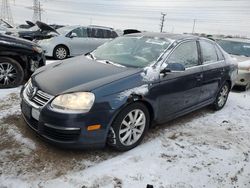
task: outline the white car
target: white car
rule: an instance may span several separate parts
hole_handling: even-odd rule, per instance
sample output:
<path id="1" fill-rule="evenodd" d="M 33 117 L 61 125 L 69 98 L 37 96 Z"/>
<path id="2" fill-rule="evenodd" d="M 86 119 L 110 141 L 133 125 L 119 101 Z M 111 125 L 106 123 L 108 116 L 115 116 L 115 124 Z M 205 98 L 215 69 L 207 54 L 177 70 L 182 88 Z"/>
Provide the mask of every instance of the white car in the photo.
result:
<path id="1" fill-rule="evenodd" d="M 238 86 L 244 87 L 246 89 L 250 88 L 250 39 L 231 38 L 227 38 L 225 39 L 221 39 L 217 40 L 217 42 L 226 52 L 230 54 L 237 60 L 238 68 L 238 75 L 237 80 L 235 85 Z"/>
<path id="2" fill-rule="evenodd" d="M 75 56 L 85 54 L 92 51 L 101 45 L 108 41 L 109 41 L 118 36 L 118 35 L 112 28 L 96 26 L 66 26 L 51 32 L 54 32 L 54 36 L 48 39 L 40 40 L 37 42 L 44 50 L 46 56 L 61 60 L 66 58 L 70 56 Z"/>

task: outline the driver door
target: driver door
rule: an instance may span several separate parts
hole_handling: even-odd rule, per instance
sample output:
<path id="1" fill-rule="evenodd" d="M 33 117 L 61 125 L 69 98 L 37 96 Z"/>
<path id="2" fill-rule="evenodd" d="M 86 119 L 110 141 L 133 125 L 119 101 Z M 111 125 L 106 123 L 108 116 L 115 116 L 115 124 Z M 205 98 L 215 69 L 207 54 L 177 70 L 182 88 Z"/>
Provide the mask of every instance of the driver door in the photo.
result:
<path id="1" fill-rule="evenodd" d="M 84 27 L 79 27 L 73 30 L 68 34 L 69 40 L 69 44 L 71 51 L 71 55 L 74 56 L 84 54 L 90 51 L 87 49 L 89 49 L 88 44 L 90 39 L 88 37 L 87 33 L 87 29 Z"/>
<path id="2" fill-rule="evenodd" d="M 191 41 L 186 41 L 178 45 L 173 51 L 167 60 L 167 64 L 175 63 L 179 63 L 185 66 L 185 71 L 172 71 L 168 73 L 164 76 L 161 76 L 160 81 L 159 87 L 161 92 L 159 96 L 159 111 L 160 115 L 159 117 L 162 122 L 172 118 L 177 115 L 182 113 L 186 110 L 198 104 L 200 96 L 201 91 L 202 73 L 202 69 L 199 65 L 199 58 L 197 44 L 196 40 L 189 40 Z"/>

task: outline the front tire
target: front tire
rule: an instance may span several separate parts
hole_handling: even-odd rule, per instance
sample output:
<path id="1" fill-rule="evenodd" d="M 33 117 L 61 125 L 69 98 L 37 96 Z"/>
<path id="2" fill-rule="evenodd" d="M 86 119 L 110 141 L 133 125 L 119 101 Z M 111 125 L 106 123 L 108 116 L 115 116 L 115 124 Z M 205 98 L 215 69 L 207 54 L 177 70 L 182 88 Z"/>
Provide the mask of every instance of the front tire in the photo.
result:
<path id="1" fill-rule="evenodd" d="M 113 122 L 109 132 L 108 140 L 108 144 L 112 146 L 115 149 L 119 151 L 127 151 L 135 147 L 140 144 L 140 143 L 143 139 L 148 129 L 150 121 L 150 116 L 147 107 L 141 103 L 133 103 L 123 109 L 118 115 Z"/>
<path id="2" fill-rule="evenodd" d="M 62 60 L 67 58 L 69 54 L 69 52 L 67 48 L 68 47 L 66 47 L 62 45 L 58 45 L 60 46 L 56 46 L 53 52 L 53 57 L 58 60 Z"/>
<path id="3" fill-rule="evenodd" d="M 11 58 L 4 57 L 0 57 L 0 89 L 3 88 L 11 88 L 16 87 L 22 84 L 24 80 L 24 71 L 20 64 L 15 60 Z"/>
<path id="4" fill-rule="evenodd" d="M 222 109 L 225 105 L 227 101 L 230 90 L 230 86 L 228 82 L 224 83 L 226 84 L 223 84 L 218 93 L 215 101 L 213 105 L 214 110 L 218 110 Z"/>

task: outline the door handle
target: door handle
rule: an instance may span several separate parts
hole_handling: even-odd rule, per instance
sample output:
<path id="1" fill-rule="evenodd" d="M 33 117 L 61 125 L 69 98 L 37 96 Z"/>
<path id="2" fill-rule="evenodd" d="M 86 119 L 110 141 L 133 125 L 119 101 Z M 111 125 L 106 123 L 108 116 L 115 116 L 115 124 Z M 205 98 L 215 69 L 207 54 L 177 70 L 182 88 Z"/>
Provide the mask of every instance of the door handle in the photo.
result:
<path id="1" fill-rule="evenodd" d="M 200 74 L 196 76 L 197 81 L 201 81 L 203 78 L 203 74 Z"/>
<path id="2" fill-rule="evenodd" d="M 222 76 L 225 72 L 225 68 L 222 68 L 220 71 Z"/>

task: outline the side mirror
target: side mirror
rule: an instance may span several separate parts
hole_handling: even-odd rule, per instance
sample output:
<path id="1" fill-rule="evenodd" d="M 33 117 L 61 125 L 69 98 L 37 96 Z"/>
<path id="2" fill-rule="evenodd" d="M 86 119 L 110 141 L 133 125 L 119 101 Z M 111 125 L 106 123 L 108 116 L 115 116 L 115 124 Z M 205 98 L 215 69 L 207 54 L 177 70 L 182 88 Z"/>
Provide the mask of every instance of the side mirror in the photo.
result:
<path id="1" fill-rule="evenodd" d="M 180 72 L 185 71 L 185 69 L 184 65 L 183 65 L 179 63 L 169 63 L 164 69 L 160 71 L 160 75 L 161 73 L 164 77 L 167 73 L 174 72 Z"/>
<path id="2" fill-rule="evenodd" d="M 69 37 L 72 38 L 78 37 L 77 36 L 77 34 L 72 32 Z"/>

